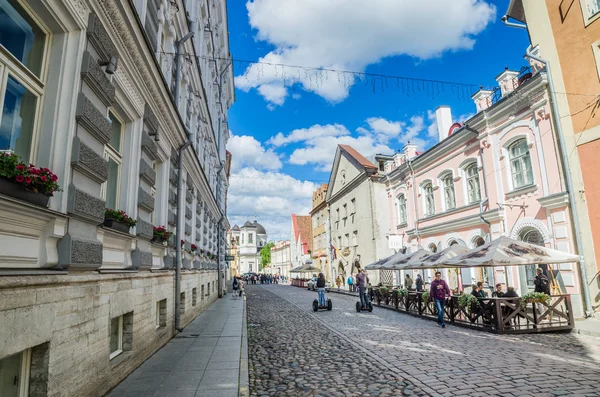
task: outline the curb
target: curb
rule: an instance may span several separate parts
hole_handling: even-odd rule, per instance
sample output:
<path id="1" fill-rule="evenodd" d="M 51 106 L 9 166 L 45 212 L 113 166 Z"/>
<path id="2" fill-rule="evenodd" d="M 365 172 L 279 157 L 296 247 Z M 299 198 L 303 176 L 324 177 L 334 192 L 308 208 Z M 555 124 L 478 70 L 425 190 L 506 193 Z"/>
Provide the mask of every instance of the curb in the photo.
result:
<path id="1" fill-rule="evenodd" d="M 247 320 L 246 299 L 245 293 L 243 297 L 242 330 L 240 364 L 240 368 L 238 388 L 238 397 L 249 397 L 249 373 L 248 350 Z"/>

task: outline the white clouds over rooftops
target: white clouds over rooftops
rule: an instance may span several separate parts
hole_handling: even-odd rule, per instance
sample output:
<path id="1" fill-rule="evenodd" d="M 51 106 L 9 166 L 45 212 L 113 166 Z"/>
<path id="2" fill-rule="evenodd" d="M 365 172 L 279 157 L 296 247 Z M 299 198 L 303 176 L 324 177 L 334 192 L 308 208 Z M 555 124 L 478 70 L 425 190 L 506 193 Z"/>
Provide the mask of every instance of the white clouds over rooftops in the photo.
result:
<path id="1" fill-rule="evenodd" d="M 292 143 L 300 142 L 324 136 L 331 136 L 335 137 L 339 136 L 350 135 L 350 131 L 344 126 L 340 124 L 335 124 L 321 125 L 317 124 L 308 128 L 298 129 L 294 130 L 289 134 L 287 136 L 280 132 L 275 136 L 270 138 L 267 142 L 277 147 L 286 145 Z"/>
<path id="2" fill-rule="evenodd" d="M 232 172 L 235 172 L 245 167 L 252 167 L 265 170 L 278 170 L 283 167 L 278 155 L 271 149 L 265 149 L 260 142 L 251 136 L 240 136 L 232 134 L 227 144 L 227 149 L 233 154 L 232 159 Z"/>
<path id="3" fill-rule="evenodd" d="M 257 31 L 256 38 L 272 45 L 276 48 L 259 60 L 265 62 L 342 70 L 364 71 L 367 66 L 389 56 L 408 55 L 422 60 L 438 57 L 445 52 L 472 49 L 476 37 L 496 16 L 496 8 L 487 0 L 430 0 L 426 1 L 404 0 L 331 0 L 253 0 L 246 3 L 250 25 Z M 254 88 L 270 103 L 280 105 L 284 104 L 290 85 L 299 84 L 306 90 L 312 91 L 331 102 L 339 102 L 346 98 L 355 80 L 346 74 L 341 79 L 332 73 L 311 74 L 299 69 L 254 64 L 248 67 L 243 75 L 237 76 L 235 83 L 237 88 L 247 91 Z"/>

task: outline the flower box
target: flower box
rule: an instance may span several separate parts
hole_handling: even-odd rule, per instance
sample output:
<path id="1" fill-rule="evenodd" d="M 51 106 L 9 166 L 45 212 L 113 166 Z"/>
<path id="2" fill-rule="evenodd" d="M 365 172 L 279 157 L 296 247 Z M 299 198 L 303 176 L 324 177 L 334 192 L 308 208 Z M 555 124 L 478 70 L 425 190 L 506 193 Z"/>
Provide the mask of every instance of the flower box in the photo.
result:
<path id="1" fill-rule="evenodd" d="M 125 223 L 126 222 L 121 222 L 111 219 L 105 219 L 103 224 L 105 227 L 113 229 L 121 232 L 128 233 L 129 233 L 130 228 L 129 224 Z"/>
<path id="2" fill-rule="evenodd" d="M 153 243 L 164 245 L 164 244 L 167 240 L 164 237 L 160 236 L 154 236 L 151 240 L 152 244 Z"/>
<path id="3" fill-rule="evenodd" d="M 46 207 L 48 206 L 48 203 L 51 196 L 39 192 L 35 192 L 28 190 L 25 186 L 15 183 L 3 178 L 0 178 L 0 194 L 2 194 L 13 197 L 17 199 L 22 200 L 35 205 Z"/>

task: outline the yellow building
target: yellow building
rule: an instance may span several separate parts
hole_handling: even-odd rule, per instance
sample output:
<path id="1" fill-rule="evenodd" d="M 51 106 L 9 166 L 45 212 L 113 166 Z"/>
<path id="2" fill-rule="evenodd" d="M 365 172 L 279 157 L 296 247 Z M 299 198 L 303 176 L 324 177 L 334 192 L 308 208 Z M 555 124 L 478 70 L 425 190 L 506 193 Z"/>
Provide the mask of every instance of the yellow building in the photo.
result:
<path id="1" fill-rule="evenodd" d="M 311 233 L 313 244 L 313 248 L 311 257 L 315 265 L 321 268 L 325 275 L 326 279 L 331 281 L 331 272 L 329 264 L 329 232 L 328 227 L 329 221 L 326 197 L 328 185 L 323 183 L 313 194 L 312 203 L 312 209 L 310 213 L 311 219 Z"/>
<path id="2" fill-rule="evenodd" d="M 571 1 L 553 0 L 511 0 L 507 14 L 503 19 L 509 26 L 526 28 L 531 42 L 528 53 L 539 60 L 539 68 L 549 67 L 555 118 L 558 122 L 556 128 L 562 141 L 559 148 L 562 155 L 565 175 L 572 180 L 567 181 L 573 213 L 575 231 L 579 238 L 578 252 L 582 257 L 580 268 L 583 284 L 589 287 L 584 293 L 585 311 L 589 313 L 600 308 L 600 280 L 598 276 L 600 268 L 600 184 L 596 179 L 600 163 L 600 119 L 598 113 L 600 86 L 600 0 L 575 0 Z M 521 23 L 511 22 L 511 18 Z"/>

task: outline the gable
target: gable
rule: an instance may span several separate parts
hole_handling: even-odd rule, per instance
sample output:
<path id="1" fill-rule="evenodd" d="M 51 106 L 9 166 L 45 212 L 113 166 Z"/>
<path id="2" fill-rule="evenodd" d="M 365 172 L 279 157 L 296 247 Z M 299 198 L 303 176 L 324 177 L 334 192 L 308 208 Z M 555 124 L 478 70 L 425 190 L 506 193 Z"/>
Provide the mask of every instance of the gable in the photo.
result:
<path id="1" fill-rule="evenodd" d="M 357 166 L 356 161 L 344 151 L 337 148 L 336 157 L 330 178 L 329 187 L 327 194 L 327 199 L 336 194 L 355 179 L 365 172 L 362 167 Z"/>

